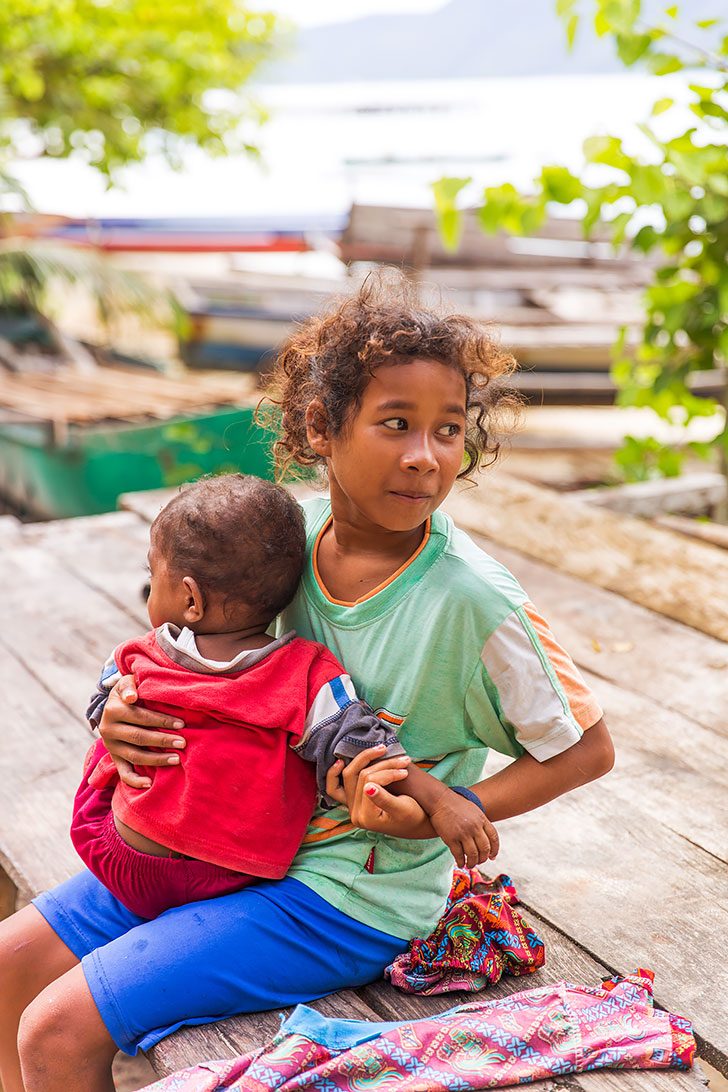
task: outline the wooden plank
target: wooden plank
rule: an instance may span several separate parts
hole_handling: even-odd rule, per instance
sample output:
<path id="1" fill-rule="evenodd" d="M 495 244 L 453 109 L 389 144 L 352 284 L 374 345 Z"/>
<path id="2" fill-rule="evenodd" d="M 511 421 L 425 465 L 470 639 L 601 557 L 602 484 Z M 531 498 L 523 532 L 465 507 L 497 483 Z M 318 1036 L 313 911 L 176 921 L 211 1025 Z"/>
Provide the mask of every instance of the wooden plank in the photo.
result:
<path id="1" fill-rule="evenodd" d="M 165 488 L 161 489 L 122 494 L 117 499 L 117 503 L 120 509 L 133 513 L 149 523 L 153 521 L 165 505 L 178 492 L 178 488 Z"/>
<path id="2" fill-rule="evenodd" d="M 675 712 L 666 710 L 653 700 L 629 692 L 603 679 L 593 678 L 586 672 L 586 679 L 601 699 L 615 744 L 616 765 L 608 780 L 609 792 L 619 797 L 625 807 L 642 813 L 644 824 L 652 826 L 657 845 L 663 828 L 726 864 L 728 859 L 728 741 Z M 724 908 L 725 924 L 728 928 L 728 908 Z M 701 901 L 701 893 L 696 893 L 696 909 Z"/>
<path id="3" fill-rule="evenodd" d="M 146 558 L 149 547 L 149 524 L 131 512 L 115 512 L 92 516 L 53 521 L 45 524 L 29 524 L 25 526 L 23 538 L 25 542 L 46 549 L 53 554 L 55 562 L 89 586 L 99 592 L 137 622 L 136 632 L 145 632 L 150 625 L 141 590 L 149 578 L 146 568 Z M 109 651 L 115 642 L 114 634 L 109 633 Z"/>
<path id="4" fill-rule="evenodd" d="M 657 525 L 671 531 L 704 541 L 724 549 L 728 549 L 728 527 L 724 524 L 709 522 L 704 522 L 684 516 L 667 515 L 657 517 L 655 521 Z"/>
<path id="5" fill-rule="evenodd" d="M 728 992 L 728 975 L 722 962 L 714 960 L 716 938 L 725 935 L 727 886 L 725 865 L 672 831 L 635 802 L 626 802 L 621 790 L 606 779 L 563 796 L 546 807 L 500 824 L 502 849 L 497 865 L 517 878 L 524 904 L 609 967 L 624 973 L 637 966 L 650 966 L 656 973 L 658 1004 L 693 1018 L 705 1059 L 725 1073 L 728 1068 L 728 1033 L 723 1002 Z"/>
<path id="6" fill-rule="evenodd" d="M 15 376 L 0 376 L 0 404 L 39 420 L 60 420 L 84 423 L 105 420 L 143 417 L 166 418 L 190 412 L 198 413 L 220 405 L 254 406 L 258 400 L 251 388 L 250 382 L 235 375 L 215 373 L 211 376 L 191 374 L 189 378 L 174 378 L 117 369 L 100 369 L 91 375 L 79 376 L 67 370 L 61 370 L 51 373 L 31 373 Z"/>
<path id="7" fill-rule="evenodd" d="M 677 477 L 574 492 L 569 496 L 584 503 L 608 508 L 613 511 L 648 518 L 667 513 L 700 514 L 720 504 L 726 496 L 726 481 L 722 474 L 710 472 L 684 474 Z"/>
<path id="8" fill-rule="evenodd" d="M 474 535 L 476 543 L 502 563 L 514 574 L 549 622 L 556 636 L 581 668 L 592 672 L 598 693 L 601 679 L 606 679 L 626 690 L 652 698 L 663 708 L 681 713 L 689 724 L 695 722 L 724 736 L 728 734 L 725 712 L 728 707 L 728 649 L 722 641 L 652 611 L 617 594 L 595 586 L 482 536 Z"/>
<path id="9" fill-rule="evenodd" d="M 444 507 L 462 528 L 472 530 L 579 577 L 728 642 L 728 600 L 724 594 L 728 583 L 728 556 L 723 551 L 703 543 L 689 541 L 625 515 L 599 510 L 523 481 L 517 481 L 500 472 L 489 475 L 482 486 L 466 488 L 450 496 Z"/>
<path id="10" fill-rule="evenodd" d="M 0 921 L 14 913 L 16 908 L 17 893 L 17 889 L 16 885 L 4 869 L 0 868 Z"/>
<path id="11" fill-rule="evenodd" d="M 139 632 L 139 620 L 133 613 L 113 604 L 107 597 L 73 575 L 54 558 L 51 550 L 25 543 L 4 551 L 0 582 L 6 617 L 13 621 L 0 631 L 0 642 L 20 660 L 34 677 L 41 678 L 44 685 L 76 720 L 81 726 L 89 694 L 93 690 L 100 667 L 115 645 Z M 99 556 L 97 569 L 104 574 L 104 559 Z"/>
<path id="12" fill-rule="evenodd" d="M 0 546 L 4 547 L 8 545 L 17 544 L 20 540 L 22 528 L 22 524 L 15 516 L 9 515 L 0 515 Z"/>
<path id="13" fill-rule="evenodd" d="M 38 677 L 16 658 L 11 647 L 3 641 L 0 645 L 0 686 L 4 708 L 3 743 L 0 752 L 0 864 L 25 899 L 72 876 L 81 866 L 68 834 L 73 796 L 80 779 L 84 754 L 92 738 L 83 728 L 80 715 L 76 717 L 60 704 Z M 41 671 L 45 663 L 38 660 L 36 667 Z"/>

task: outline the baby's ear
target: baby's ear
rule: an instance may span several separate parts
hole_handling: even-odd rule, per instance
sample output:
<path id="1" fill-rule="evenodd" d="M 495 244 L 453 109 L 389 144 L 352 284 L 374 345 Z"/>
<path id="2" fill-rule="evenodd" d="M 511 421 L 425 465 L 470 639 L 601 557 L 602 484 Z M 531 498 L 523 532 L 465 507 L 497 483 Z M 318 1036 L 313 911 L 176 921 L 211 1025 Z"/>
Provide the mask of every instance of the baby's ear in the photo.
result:
<path id="1" fill-rule="evenodd" d="M 193 624 L 200 621 L 204 614 L 204 597 L 200 588 L 196 580 L 192 577 L 184 577 L 182 582 L 185 590 L 185 598 L 184 619 L 186 624 Z"/>
<path id="2" fill-rule="evenodd" d="M 318 455 L 326 458 L 331 454 L 326 410 L 320 399 L 316 398 L 308 404 L 305 415 L 307 440 L 312 450 Z"/>

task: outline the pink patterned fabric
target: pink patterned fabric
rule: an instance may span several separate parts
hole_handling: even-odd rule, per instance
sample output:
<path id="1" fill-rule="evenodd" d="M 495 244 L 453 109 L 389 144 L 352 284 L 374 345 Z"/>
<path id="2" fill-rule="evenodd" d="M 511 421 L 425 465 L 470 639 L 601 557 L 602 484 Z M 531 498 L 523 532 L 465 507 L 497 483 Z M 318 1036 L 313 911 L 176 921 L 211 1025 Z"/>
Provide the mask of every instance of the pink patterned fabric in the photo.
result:
<path id="1" fill-rule="evenodd" d="M 515 908 L 518 902 L 516 890 L 509 876 L 501 874 L 494 880 L 484 880 L 478 870 L 456 869 L 445 912 L 430 937 L 412 940 L 407 952 L 397 957 L 384 973 L 394 986 L 411 993 L 432 994 L 456 991 L 476 991 L 496 982 L 504 975 L 523 976 L 534 972 L 545 963 L 544 943 Z"/>
<path id="2" fill-rule="evenodd" d="M 359 1092 L 392 1086 L 399 1092 L 465 1092 L 533 1081 L 540 1078 L 603 1068 L 689 1068 L 696 1048 L 689 1021 L 653 1008 L 651 971 L 638 970 L 635 974 L 594 987 L 558 983 L 490 1001 L 476 1001 L 431 1018 L 394 1024 L 370 1024 L 361 1021 L 329 1020 L 300 1005 L 269 1046 L 235 1059 L 201 1063 L 148 1086 L 147 1092 L 289 1092 L 308 1089 L 320 1092 Z"/>

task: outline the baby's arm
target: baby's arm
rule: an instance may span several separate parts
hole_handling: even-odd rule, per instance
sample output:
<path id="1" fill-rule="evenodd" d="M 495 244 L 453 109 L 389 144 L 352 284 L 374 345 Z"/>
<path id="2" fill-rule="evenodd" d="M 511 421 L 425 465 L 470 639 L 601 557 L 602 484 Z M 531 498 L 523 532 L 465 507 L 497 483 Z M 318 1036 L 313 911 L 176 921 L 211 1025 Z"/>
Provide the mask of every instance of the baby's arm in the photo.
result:
<path id="1" fill-rule="evenodd" d="M 358 698 L 348 675 L 344 674 L 323 685 L 311 707 L 302 740 L 293 748 L 300 756 L 316 764 L 317 784 L 322 802 L 329 806 L 338 802 L 326 791 L 326 777 L 331 767 L 340 759 L 346 765 L 364 751 L 378 746 L 377 759 L 397 757 L 406 754 L 392 726 L 378 718 L 367 704 Z M 389 786 L 393 793 L 412 797 L 428 816 L 434 833 L 444 841 L 460 866 L 479 863 L 496 854 L 498 846 L 497 834 L 486 817 L 484 808 L 475 801 L 458 794 L 424 771 L 410 763 L 404 780 Z"/>
<path id="2" fill-rule="evenodd" d="M 98 728 L 111 690 L 122 677 L 115 659 L 115 653 L 112 653 L 103 665 L 96 689 L 90 698 L 86 713 L 86 719 L 93 730 Z"/>

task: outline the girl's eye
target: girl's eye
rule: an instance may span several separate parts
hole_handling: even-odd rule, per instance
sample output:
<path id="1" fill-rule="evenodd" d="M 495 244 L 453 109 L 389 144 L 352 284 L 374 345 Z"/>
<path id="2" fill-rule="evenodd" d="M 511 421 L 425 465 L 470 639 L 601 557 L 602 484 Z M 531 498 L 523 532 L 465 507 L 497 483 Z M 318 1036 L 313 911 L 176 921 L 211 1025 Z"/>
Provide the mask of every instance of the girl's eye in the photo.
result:
<path id="1" fill-rule="evenodd" d="M 407 422 L 405 419 L 394 417 L 381 422 L 384 426 L 390 429 L 398 431 L 403 431 L 407 429 Z"/>
<path id="2" fill-rule="evenodd" d="M 438 431 L 439 434 L 452 438 L 457 437 L 461 432 L 461 425 L 454 423 L 453 423 L 442 426 Z"/>

